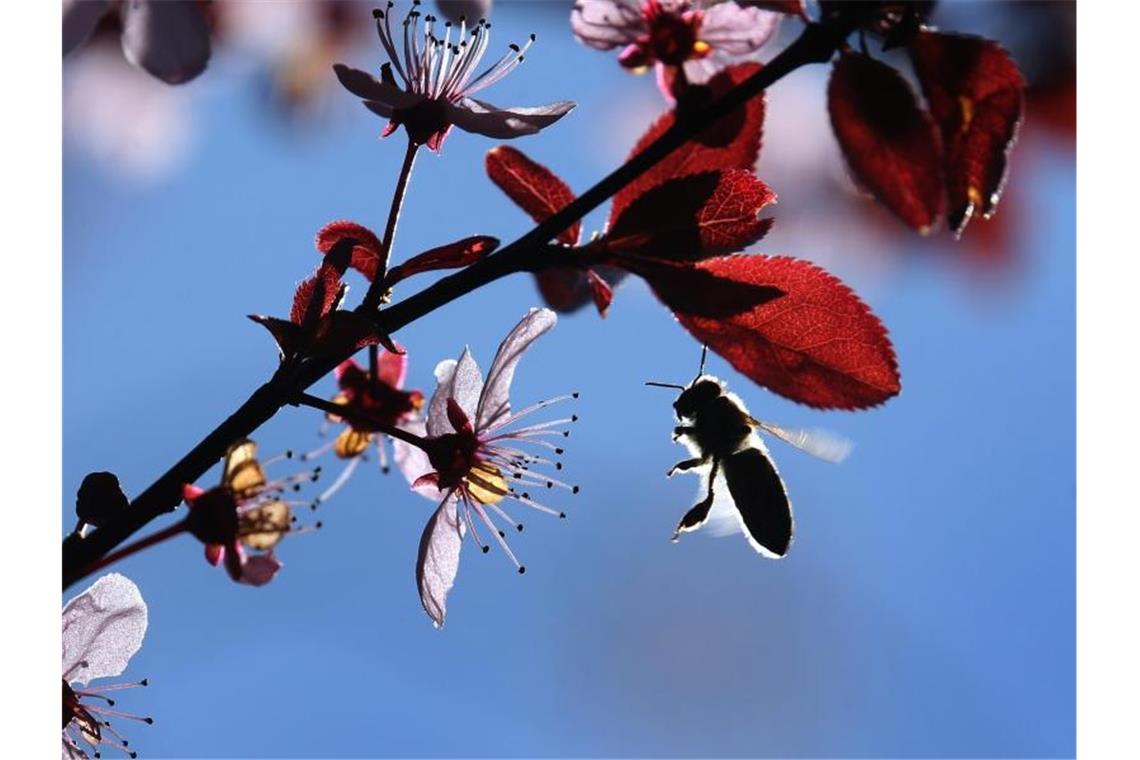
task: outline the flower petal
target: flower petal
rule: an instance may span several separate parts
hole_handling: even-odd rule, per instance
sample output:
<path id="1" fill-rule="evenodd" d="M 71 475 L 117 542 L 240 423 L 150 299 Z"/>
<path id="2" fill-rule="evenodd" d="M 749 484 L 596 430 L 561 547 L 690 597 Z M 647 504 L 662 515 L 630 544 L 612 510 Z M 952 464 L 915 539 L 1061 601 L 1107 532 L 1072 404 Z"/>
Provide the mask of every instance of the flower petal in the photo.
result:
<path id="1" fill-rule="evenodd" d="M 420 448 L 398 439 L 393 439 L 394 459 L 397 467 L 404 476 L 415 492 L 437 503 L 441 500 L 442 495 L 437 487 L 429 483 L 414 484 L 423 476 L 434 470 L 426 453 Z M 424 422 L 420 420 L 414 420 L 400 426 L 405 430 L 421 437 L 426 434 L 426 428 Z"/>
<path id="2" fill-rule="evenodd" d="M 571 23 L 572 31 L 579 40 L 590 47 L 601 50 L 606 50 L 635 41 L 637 37 L 647 31 L 646 23 L 639 3 L 622 0 L 577 0 L 571 14 Z"/>
<path id="3" fill-rule="evenodd" d="M 712 46 L 715 50 L 734 55 L 742 55 L 755 51 L 767 42 L 777 30 L 781 19 L 780 14 L 752 7 L 742 8 L 734 2 L 722 2 L 707 8 L 704 12 L 699 33 L 700 39 Z"/>
<path id="4" fill-rule="evenodd" d="M 333 66 L 335 74 L 342 85 L 353 94 L 367 101 L 371 110 L 373 103 L 389 109 L 410 107 L 424 98 L 405 91 L 396 85 L 376 78 L 364 71 L 338 63 Z M 381 115 L 389 116 L 390 112 Z"/>
<path id="5" fill-rule="evenodd" d="M 149 0 L 130 0 L 122 6 L 123 29 L 120 41 L 127 61 L 169 84 L 179 84 L 192 80 L 205 70 L 211 54 L 208 25 L 200 5 L 196 0 L 168 0 L 160 3 Z"/>
<path id="6" fill-rule="evenodd" d="M 63 56 L 67 56 L 70 52 L 82 44 L 88 38 L 110 6 L 109 0 L 64 0 L 63 5 L 62 31 L 63 39 Z"/>
<path id="7" fill-rule="evenodd" d="M 575 102 L 563 101 L 537 107 L 520 107 L 500 108 L 469 97 L 454 104 L 449 103 L 445 105 L 448 121 L 463 130 L 499 139 L 509 139 L 524 135 L 534 134 L 557 121 L 576 106 Z"/>
<path id="8" fill-rule="evenodd" d="M 407 358 L 406 354 L 393 353 L 386 350 L 379 350 L 377 372 L 380 381 L 396 389 L 401 389 L 405 381 L 407 368 Z"/>
<path id="9" fill-rule="evenodd" d="M 243 563 L 240 582 L 251 586 L 262 586 L 270 582 L 283 565 L 276 557 L 272 551 L 267 553 L 252 555 Z"/>
<path id="10" fill-rule="evenodd" d="M 447 416 L 447 401 L 451 394 L 453 378 L 457 364 L 457 360 L 450 359 L 439 362 L 434 371 L 437 382 L 436 388 L 429 403 L 429 408 L 426 426 L 427 436 L 435 437 L 452 431 Z"/>
<path id="11" fill-rule="evenodd" d="M 416 571 L 416 577 L 422 605 L 438 629 L 443 626 L 446 611 L 446 596 L 453 586 L 457 574 L 463 535 L 463 529 L 457 515 L 456 502 L 449 494 L 426 524 L 420 541 Z"/>
<path id="12" fill-rule="evenodd" d="M 126 667 L 130 659 L 141 646 L 147 627 L 147 607 L 136 585 L 123 575 L 112 573 L 99 578 L 94 584 L 66 604 L 62 614 L 63 677 L 65 681 L 85 684 L 92 679 L 120 675 Z"/>
<path id="13" fill-rule="evenodd" d="M 557 315 L 549 309 L 532 308 L 512 330 L 501 344 L 491 366 L 477 406 L 475 424 L 476 430 L 484 430 L 510 413 L 509 391 L 515 369 L 522 355 L 537 338 L 551 329 L 557 321 Z"/>

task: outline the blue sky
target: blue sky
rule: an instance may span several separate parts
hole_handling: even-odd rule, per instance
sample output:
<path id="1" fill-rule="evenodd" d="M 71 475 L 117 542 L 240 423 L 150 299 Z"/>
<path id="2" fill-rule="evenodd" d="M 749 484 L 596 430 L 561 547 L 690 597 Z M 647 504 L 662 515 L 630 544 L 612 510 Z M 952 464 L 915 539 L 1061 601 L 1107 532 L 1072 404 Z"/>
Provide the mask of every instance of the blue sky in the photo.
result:
<path id="1" fill-rule="evenodd" d="M 789 425 L 826 427 L 855 441 L 854 454 L 838 467 L 771 443 L 796 510 L 797 540 L 784 562 L 763 561 L 737 536 L 667 541 L 674 523 L 695 500 L 696 478 L 662 476 L 685 452 L 670 441 L 670 394 L 641 386 L 645 379 L 685 381 L 694 373 L 700 349 L 639 281 L 621 286 L 607 320 L 589 311 L 563 318 L 520 364 L 512 395 L 521 403 L 572 390 L 582 392 L 564 471 L 583 492 L 554 500 L 568 520 L 531 519 L 511 546 L 529 568 L 521 578 L 499 551 L 465 553 L 443 631 L 433 630 L 416 597 L 413 572 L 417 540 L 433 506 L 369 465 L 323 510 L 324 530 L 282 543 L 283 572 L 268 588 L 239 587 L 202 560 L 200 547 L 186 536 L 121 564 L 150 604 L 150 632 L 129 673 L 151 678 L 152 687 L 119 703 L 157 718 L 154 726 L 130 729 L 132 744 L 148 757 L 583 756 L 1067 756 L 1074 752 L 1074 165 L 1069 147 L 1029 133 L 1019 146 L 1005 212 L 1013 217 L 1013 271 L 988 279 L 899 235 L 884 250 L 834 252 L 860 239 L 834 239 L 826 251 L 803 248 L 804 230 L 781 230 L 781 209 L 812 205 L 783 187 L 775 231 L 756 250 L 815 259 L 852 284 L 889 326 L 902 368 L 903 393 L 881 408 L 861 413 L 816 413 L 761 390 L 714 357 L 709 362 L 759 417 Z M 381 123 L 344 94 L 315 130 L 276 128 L 232 62 L 218 60 L 199 87 L 196 150 L 182 169 L 155 182 L 135 185 L 71 149 L 64 162 L 64 494 L 73 494 L 88 470 L 113 470 L 131 495 L 141 491 L 273 371 L 277 352 L 248 312 L 286 314 L 294 285 L 317 263 L 311 236 L 327 221 L 345 217 L 381 229 L 402 147 L 398 137 L 377 141 Z M 611 57 L 576 45 L 561 13 L 509 7 L 495 15 L 496 41 L 540 35 L 523 68 L 485 94 L 502 105 L 575 99 L 580 107 L 555 128 L 514 144 L 582 190 L 614 166 L 660 107 L 650 79 L 626 76 Z M 466 235 L 486 232 L 509 240 L 529 224 L 482 173 L 485 139 L 456 132 L 439 156 L 420 157 L 399 229 L 396 258 Z M 538 298 L 528 277 L 497 282 L 398 333 L 410 354 L 410 383 L 430 392 L 432 367 L 468 345 L 485 368 L 503 335 Z M 319 414 L 288 408 L 255 435 L 265 452 L 316 447 Z M 799 73 L 786 84 L 818 100 L 825 73 Z M 349 63 L 375 65 L 379 46 L 357 52 Z M 781 145 L 770 138 L 759 168 L 778 161 Z"/>

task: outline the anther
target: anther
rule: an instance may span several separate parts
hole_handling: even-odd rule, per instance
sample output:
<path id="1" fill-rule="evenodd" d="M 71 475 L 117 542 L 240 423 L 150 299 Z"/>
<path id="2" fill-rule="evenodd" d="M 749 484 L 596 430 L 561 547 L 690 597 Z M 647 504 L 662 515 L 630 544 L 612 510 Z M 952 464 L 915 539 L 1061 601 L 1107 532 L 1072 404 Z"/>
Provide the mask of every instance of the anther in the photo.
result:
<path id="1" fill-rule="evenodd" d="M 536 40 L 536 34 L 532 33 L 528 36 L 531 42 L 535 42 Z"/>
<path id="2" fill-rule="evenodd" d="M 566 517 L 566 513 L 564 512 L 560 512 L 559 514 L 559 518 L 561 519 L 565 519 Z"/>
<path id="3" fill-rule="evenodd" d="M 501 530 L 497 530 L 498 533 L 501 538 L 505 538 L 505 532 Z"/>
<path id="4" fill-rule="evenodd" d="M 383 19 L 383 12 L 379 9 L 373 9 L 372 14 L 373 18 L 378 19 Z"/>
<path id="5" fill-rule="evenodd" d="M 526 570 L 526 567 L 520 565 L 518 569 L 518 572 L 521 576 L 521 574 L 525 574 Z"/>
<path id="6" fill-rule="evenodd" d="M 294 454 L 293 450 L 289 449 L 285 451 L 284 455 L 286 459 L 292 459 L 294 455 Z"/>
<path id="7" fill-rule="evenodd" d="M 484 545 L 482 546 L 481 547 L 482 553 L 487 554 L 490 550 L 490 549 L 489 545 Z"/>
<path id="8" fill-rule="evenodd" d="M 572 489 L 572 494 L 576 494 L 579 493 L 580 489 L 581 488 L 577 485 L 573 485 L 571 491 Z"/>
<path id="9" fill-rule="evenodd" d="M 564 437 L 569 437 L 570 435 L 570 431 L 566 430 L 568 431 L 562 431 L 563 438 Z"/>
<path id="10" fill-rule="evenodd" d="M 520 51 L 520 47 L 516 44 L 513 43 L 509 45 L 509 48 L 515 52 L 519 52 Z"/>
<path id="11" fill-rule="evenodd" d="M 555 463 L 556 470 L 560 470 L 559 471 L 563 469 L 563 465 L 560 461 Z"/>
<path id="12" fill-rule="evenodd" d="M 578 399 L 580 394 L 578 393 L 580 392 L 574 392 L 571 394 L 573 399 Z"/>
<path id="13" fill-rule="evenodd" d="M 560 448 L 555 448 L 554 450 L 556 454 L 560 455 L 564 453 L 564 449 Z"/>
<path id="14" fill-rule="evenodd" d="M 520 523 L 515 526 L 517 531 L 517 532 L 521 533 L 524 529 L 524 524 Z"/>
<path id="15" fill-rule="evenodd" d="M 292 490 L 295 492 L 299 492 L 301 489 L 301 483 L 297 483 L 292 486 Z"/>
<path id="16" fill-rule="evenodd" d="M 145 717 L 141 719 L 144 720 L 142 721 L 149 725 L 153 725 L 155 720 L 151 717 Z"/>
<path id="17" fill-rule="evenodd" d="M 321 529 L 323 526 L 323 522 L 319 521 L 317 522 L 316 522 L 314 527 L 317 529 Z"/>
<path id="18" fill-rule="evenodd" d="M 143 678 L 139 685 L 144 687 L 149 685 L 149 678 Z"/>
<path id="19" fill-rule="evenodd" d="M 576 414 L 571 416 L 571 422 L 575 422 L 579 419 L 577 415 Z"/>

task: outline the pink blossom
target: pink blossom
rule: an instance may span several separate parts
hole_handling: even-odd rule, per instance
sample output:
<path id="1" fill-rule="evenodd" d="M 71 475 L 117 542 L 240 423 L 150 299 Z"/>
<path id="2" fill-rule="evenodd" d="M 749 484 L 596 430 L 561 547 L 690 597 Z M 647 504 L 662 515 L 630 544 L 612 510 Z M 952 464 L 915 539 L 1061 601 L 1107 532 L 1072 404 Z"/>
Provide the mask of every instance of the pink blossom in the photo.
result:
<path id="1" fill-rule="evenodd" d="M 543 106 L 499 108 L 471 96 L 502 79 L 522 62 L 535 38 L 532 34 L 524 46 L 512 45 L 498 61 L 477 76 L 473 75 L 488 46 L 491 25 L 484 20 L 469 25 L 465 18 L 456 27 L 450 22 L 444 23 L 442 39 L 436 36 L 438 20 L 431 15 L 424 16 L 421 30 L 419 0 L 414 1 L 402 24 L 402 41 L 398 41 L 393 31 L 393 3 L 389 1 L 387 10 L 374 10 L 380 40 L 389 59 L 381 68 L 380 80 L 361 70 L 341 64 L 334 65 L 334 71 L 344 87 L 362 99 L 369 110 L 390 120 L 383 137 L 404 125 L 411 140 L 438 152 L 453 125 L 466 131 L 500 139 L 507 139 L 538 132 L 556 121 L 575 107 L 574 102 L 562 101 Z"/>
<path id="2" fill-rule="evenodd" d="M 659 84 L 667 99 L 672 100 L 685 84 L 704 84 L 717 72 L 730 63 L 754 53 L 773 36 L 778 27 L 780 15 L 753 7 L 741 7 L 731 0 L 716 2 L 706 0 L 577 0 L 571 14 L 571 24 L 574 34 L 586 45 L 601 50 L 623 47 L 618 59 L 623 67 L 639 72 L 656 63 Z"/>
<path id="3" fill-rule="evenodd" d="M 578 488 L 541 473 L 543 466 L 561 470 L 561 463 L 517 446 L 544 448 L 557 457 L 564 450 L 547 439 L 568 436 L 570 431 L 561 428 L 577 419 L 576 415 L 517 428 L 516 422 L 554 403 L 578 397 L 576 393 L 552 398 L 512 412 L 508 393 L 518 361 L 535 340 L 554 326 L 557 316 L 548 309 L 531 309 L 502 342 L 484 382 L 478 366 L 467 348 L 458 360 L 443 361 L 436 369 L 437 387 L 430 402 L 425 429 L 428 441 L 422 450 L 402 442 L 396 442 L 396 460 L 415 490 L 440 503 L 421 536 L 416 574 L 422 605 L 437 627 L 443 626 L 447 595 L 455 582 L 462 540 L 468 532 L 485 554 L 491 547 L 482 541 L 477 524 L 481 523 L 522 574 L 524 570 L 505 540 L 506 533 L 498 526 L 504 524 L 521 533 L 523 526 L 503 509 L 502 502 L 514 501 L 541 512 L 560 517 L 566 515 L 532 499 L 529 489 L 562 487 L 577 494 Z"/>

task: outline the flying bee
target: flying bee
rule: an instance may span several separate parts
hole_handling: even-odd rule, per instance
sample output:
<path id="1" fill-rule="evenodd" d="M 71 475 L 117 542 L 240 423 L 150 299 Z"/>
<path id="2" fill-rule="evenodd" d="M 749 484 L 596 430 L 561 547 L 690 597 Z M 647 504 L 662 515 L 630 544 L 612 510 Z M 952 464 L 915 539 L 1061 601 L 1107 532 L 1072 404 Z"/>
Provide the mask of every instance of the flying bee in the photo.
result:
<path id="1" fill-rule="evenodd" d="M 737 396 L 727 391 L 724 381 L 703 373 L 707 347 L 702 353 L 700 372 L 688 386 L 654 382 L 646 384 L 682 390 L 673 405 L 679 425 L 674 428 L 673 440 L 682 442 L 694 457 L 677 462 L 667 473 L 667 478 L 678 472 L 707 469 L 707 494 L 682 517 L 672 538 L 675 543 L 682 533 L 696 530 L 709 520 L 720 481 L 725 483 L 740 526 L 752 547 L 763 556 L 775 559 L 785 556 L 792 541 L 794 529 L 792 511 L 786 488 L 764 443 L 754 431 L 760 430 L 821 459 L 833 462 L 842 461 L 850 451 L 850 442 L 826 433 L 785 428 L 754 419 Z"/>

